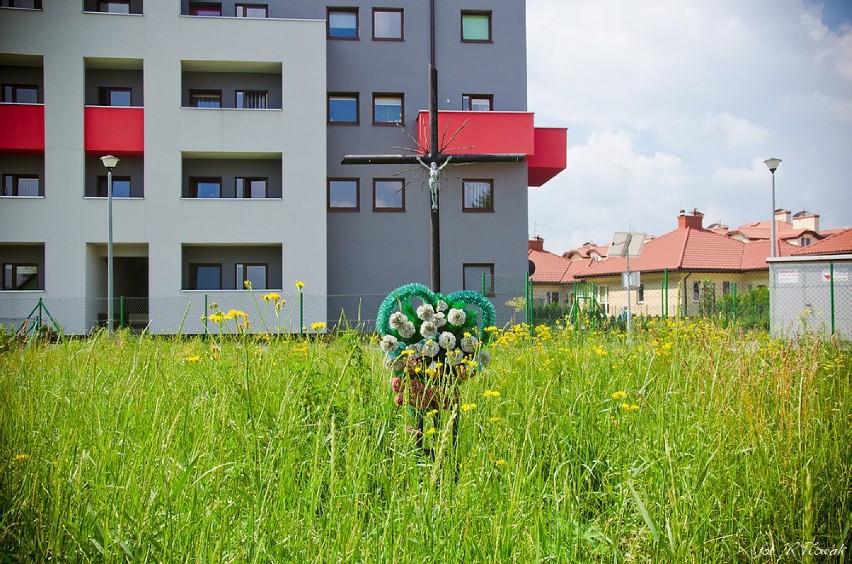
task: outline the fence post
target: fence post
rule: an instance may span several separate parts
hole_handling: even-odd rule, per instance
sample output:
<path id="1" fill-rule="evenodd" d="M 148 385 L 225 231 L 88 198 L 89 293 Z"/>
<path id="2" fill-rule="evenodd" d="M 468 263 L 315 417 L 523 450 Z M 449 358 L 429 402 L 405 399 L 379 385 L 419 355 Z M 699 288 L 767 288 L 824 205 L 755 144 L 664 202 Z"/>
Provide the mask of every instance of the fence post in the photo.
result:
<path id="1" fill-rule="evenodd" d="M 668 303 L 669 299 L 668 284 L 668 269 L 666 268 L 664 269 L 663 288 L 663 301 L 664 309 L 663 318 L 666 319 L 668 318 Z"/>
<path id="2" fill-rule="evenodd" d="M 486 276 L 485 272 L 483 272 L 481 278 L 481 293 L 484 297 L 486 294 L 486 290 L 485 292 L 486 286 Z"/>
<path id="3" fill-rule="evenodd" d="M 732 300 L 732 316 L 734 321 L 736 322 L 738 317 L 737 313 L 738 291 L 738 283 L 733 281 L 732 286 L 732 291 L 733 295 Z"/>
<path id="4" fill-rule="evenodd" d="M 119 320 L 118 327 L 120 328 L 124 326 L 125 314 L 125 298 L 123 295 L 119 297 Z"/>
<path id="5" fill-rule="evenodd" d="M 202 316 L 204 328 L 204 339 L 208 338 L 208 318 L 207 320 L 209 310 L 208 309 L 208 296 L 206 293 L 204 296 L 204 311 Z"/>
<path id="6" fill-rule="evenodd" d="M 829 265 L 830 287 L 830 320 L 831 334 L 834 335 L 835 333 L 835 295 L 834 272 L 834 263 L 830 261 Z"/>
<path id="7" fill-rule="evenodd" d="M 299 288 L 298 299 L 299 297 L 299 330 L 300 334 L 304 334 L 304 329 L 305 329 L 304 325 L 303 314 L 303 296 L 301 288 Z"/>
<path id="8" fill-rule="evenodd" d="M 38 307 L 38 324 L 39 328 L 41 327 L 43 320 L 42 314 L 43 308 L 43 300 L 40 296 L 39 298 Z"/>

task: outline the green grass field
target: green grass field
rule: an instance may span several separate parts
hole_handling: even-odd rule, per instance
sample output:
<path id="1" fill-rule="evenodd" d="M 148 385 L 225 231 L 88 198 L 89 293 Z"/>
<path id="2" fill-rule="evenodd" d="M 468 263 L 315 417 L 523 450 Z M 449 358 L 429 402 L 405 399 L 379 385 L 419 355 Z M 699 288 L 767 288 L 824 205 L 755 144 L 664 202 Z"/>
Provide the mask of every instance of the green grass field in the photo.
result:
<path id="1" fill-rule="evenodd" d="M 837 345 L 808 339 L 789 343 L 699 323 L 661 322 L 627 342 L 624 336 L 540 328 L 534 339 L 522 331 L 504 333 L 491 348 L 493 361 L 487 370 L 462 386 L 457 443 L 453 443 L 448 413 L 426 419 L 424 443 L 432 455 L 423 454 L 406 428 L 415 418 L 393 404 L 388 373 L 374 339 L 351 333 L 308 339 L 186 339 L 120 335 L 10 348 L 0 354 L 0 560 L 251 562 L 508 562 L 765 562 L 849 560 L 852 470 L 852 356 Z"/>

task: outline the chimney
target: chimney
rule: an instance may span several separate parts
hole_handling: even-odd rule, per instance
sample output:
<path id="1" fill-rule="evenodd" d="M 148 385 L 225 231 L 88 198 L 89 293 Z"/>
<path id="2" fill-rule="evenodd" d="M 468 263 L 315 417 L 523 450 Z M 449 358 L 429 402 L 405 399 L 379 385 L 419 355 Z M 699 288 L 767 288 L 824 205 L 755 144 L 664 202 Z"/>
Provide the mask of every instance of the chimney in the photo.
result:
<path id="1" fill-rule="evenodd" d="M 790 224 L 791 222 L 791 211 L 779 208 L 775 210 L 775 214 L 774 217 L 776 222 L 780 222 Z"/>
<path id="2" fill-rule="evenodd" d="M 792 219 L 792 225 L 794 229 L 808 229 L 819 233 L 819 215 L 805 210 L 804 210 L 795 214 Z"/>
<path id="3" fill-rule="evenodd" d="M 528 241 L 528 246 L 529 250 L 544 251 L 543 244 L 544 246 L 544 240 L 541 236 L 536 236 Z"/>
<path id="4" fill-rule="evenodd" d="M 684 229 L 688 228 L 699 229 L 703 229 L 703 214 L 696 209 L 693 209 L 691 215 L 687 215 L 684 210 L 680 210 L 680 214 L 678 217 L 678 229 Z"/>

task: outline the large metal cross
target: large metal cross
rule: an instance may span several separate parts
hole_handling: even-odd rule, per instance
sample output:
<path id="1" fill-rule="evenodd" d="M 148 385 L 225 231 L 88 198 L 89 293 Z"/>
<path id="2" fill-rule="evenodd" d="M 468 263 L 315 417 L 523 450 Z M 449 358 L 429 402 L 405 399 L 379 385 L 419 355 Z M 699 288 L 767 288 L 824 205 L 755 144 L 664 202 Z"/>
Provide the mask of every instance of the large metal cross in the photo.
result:
<path id="1" fill-rule="evenodd" d="M 429 143 L 428 152 L 416 155 L 406 154 L 367 155 L 345 155 L 341 164 L 383 164 L 400 165 L 409 164 L 420 165 L 429 170 L 429 185 L 431 198 L 430 215 L 430 250 L 431 284 L 433 292 L 441 292 L 440 263 L 440 218 L 439 214 L 440 172 L 451 160 L 453 164 L 482 163 L 521 162 L 526 158 L 526 154 L 471 154 L 443 154 L 439 146 L 438 121 L 438 74 L 435 64 L 435 0 L 430 0 L 430 63 L 428 67 L 429 109 Z"/>

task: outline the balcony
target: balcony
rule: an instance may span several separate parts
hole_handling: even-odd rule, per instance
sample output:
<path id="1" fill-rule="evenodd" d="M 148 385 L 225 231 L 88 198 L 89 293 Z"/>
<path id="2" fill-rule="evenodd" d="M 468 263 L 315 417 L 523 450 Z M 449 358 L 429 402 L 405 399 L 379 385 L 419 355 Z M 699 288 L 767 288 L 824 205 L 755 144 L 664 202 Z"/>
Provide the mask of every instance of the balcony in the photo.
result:
<path id="1" fill-rule="evenodd" d="M 0 104 L 0 153 L 13 154 L 44 154 L 44 106 L 40 104 Z"/>
<path id="2" fill-rule="evenodd" d="M 144 152 L 144 109 L 137 107 L 122 107 L 86 106 L 84 115 L 85 137 L 85 150 L 87 154 L 96 155 L 112 154 L 119 157 L 142 156 Z"/>
<path id="3" fill-rule="evenodd" d="M 498 112 L 440 111 L 438 120 L 439 148 L 443 154 L 526 154 L 529 170 L 529 186 L 541 186 L 566 167 L 567 130 L 563 128 L 535 128 L 533 112 Z M 418 141 L 422 149 L 429 149 L 429 116 L 427 111 L 421 111 L 418 116 Z"/>

